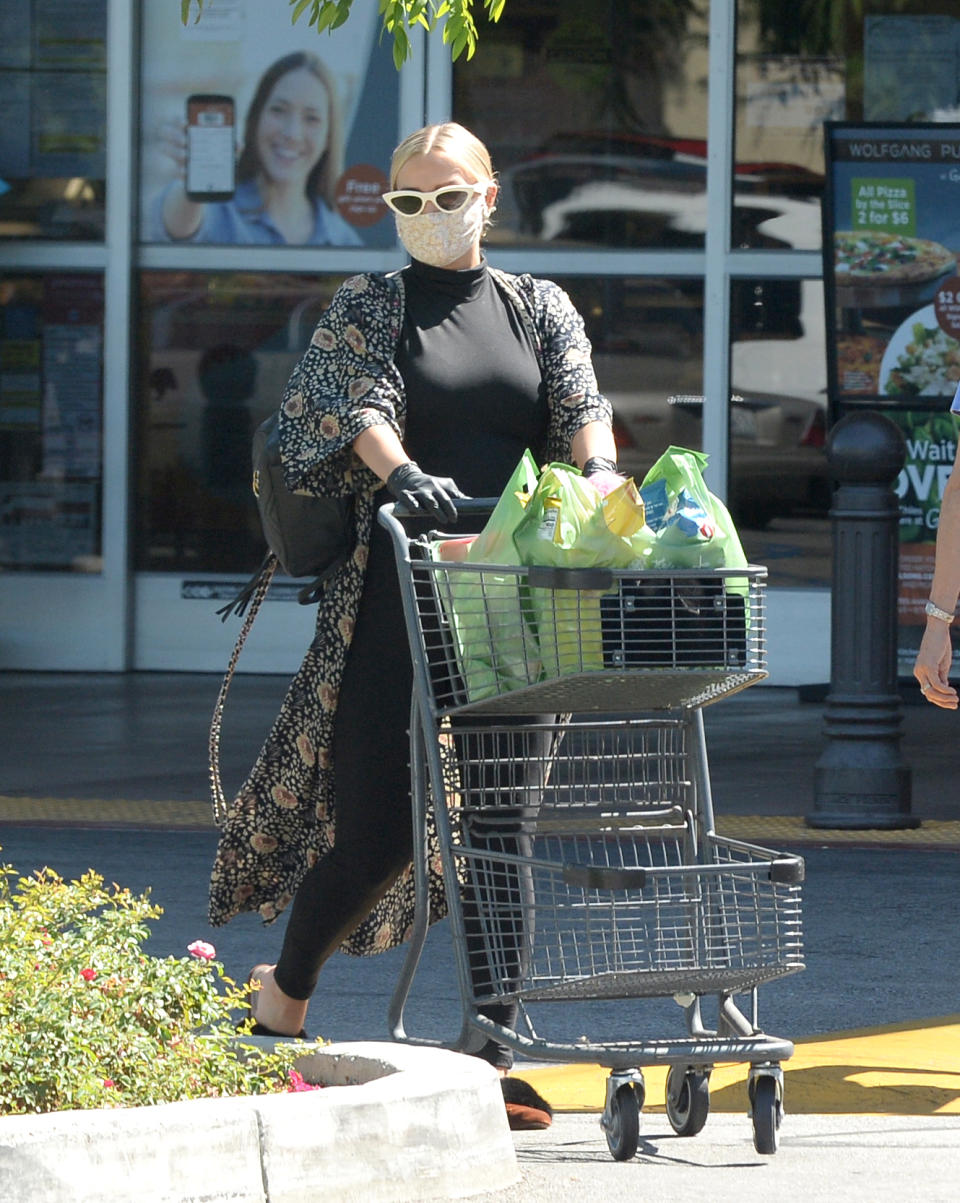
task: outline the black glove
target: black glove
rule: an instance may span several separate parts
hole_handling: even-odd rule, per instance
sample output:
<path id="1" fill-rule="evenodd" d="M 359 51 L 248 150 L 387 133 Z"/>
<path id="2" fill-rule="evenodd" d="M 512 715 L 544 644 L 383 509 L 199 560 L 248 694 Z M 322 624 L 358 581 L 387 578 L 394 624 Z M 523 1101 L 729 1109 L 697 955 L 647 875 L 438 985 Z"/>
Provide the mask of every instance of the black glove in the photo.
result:
<path id="1" fill-rule="evenodd" d="M 457 518 L 457 510 L 451 499 L 466 497 L 451 478 L 434 477 L 421 471 L 415 462 L 409 461 L 392 470 L 385 483 L 394 497 L 403 502 L 414 512 L 429 514 L 439 520 L 455 522 Z"/>
<path id="2" fill-rule="evenodd" d="M 596 473 L 602 472 L 620 475 L 617 465 L 613 460 L 600 456 L 592 456 L 585 461 L 582 470 L 582 475 L 587 478 Z"/>

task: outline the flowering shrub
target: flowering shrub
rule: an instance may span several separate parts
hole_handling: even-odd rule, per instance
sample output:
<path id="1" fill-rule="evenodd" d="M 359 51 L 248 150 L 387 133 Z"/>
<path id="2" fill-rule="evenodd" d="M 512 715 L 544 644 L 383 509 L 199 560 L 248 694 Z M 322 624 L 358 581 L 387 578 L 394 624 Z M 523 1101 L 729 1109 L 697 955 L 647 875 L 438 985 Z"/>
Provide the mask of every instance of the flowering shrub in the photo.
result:
<path id="1" fill-rule="evenodd" d="M 145 955 L 141 946 L 163 909 L 115 885 L 105 889 L 103 878 L 91 870 L 69 884 L 48 868 L 23 879 L 9 865 L 0 865 L 0 1115 L 84 1108 L 142 1105 L 196 1098 L 310 1089 L 292 1066 L 299 1049 L 294 1044 L 270 1054 L 252 1046 L 240 1047 L 232 1012 L 247 1005 L 248 989 L 227 978 L 211 944 L 199 940 L 189 946 L 190 956 L 161 958 Z"/>

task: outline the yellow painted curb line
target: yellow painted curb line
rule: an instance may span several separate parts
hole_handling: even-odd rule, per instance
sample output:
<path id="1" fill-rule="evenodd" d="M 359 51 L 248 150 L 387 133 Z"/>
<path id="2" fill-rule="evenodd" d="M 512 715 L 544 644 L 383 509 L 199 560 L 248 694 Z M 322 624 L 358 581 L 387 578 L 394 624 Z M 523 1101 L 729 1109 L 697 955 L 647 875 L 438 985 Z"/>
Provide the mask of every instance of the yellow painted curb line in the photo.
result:
<path id="1" fill-rule="evenodd" d="M 91 799 L 0 796 L 0 822 L 66 824 L 90 826 L 107 826 L 116 825 L 153 828 L 214 828 L 210 804 L 193 801 L 155 801 L 112 799 Z"/>
<path id="2" fill-rule="evenodd" d="M 200 829 L 214 827 L 210 805 L 207 801 L 170 800 L 63 798 L 0 795 L 0 822 L 104 826 L 119 825 L 148 828 L 157 827 Z M 918 828 L 899 830 L 820 830 L 807 827 L 802 816 L 723 815 L 717 818 L 718 834 L 770 847 L 815 846 L 854 846 L 875 845 L 926 848 L 960 848 L 960 821 L 924 820 Z"/>
<path id="3" fill-rule="evenodd" d="M 819 829 L 808 827 L 802 816 L 721 815 L 716 818 L 717 834 L 769 846 L 792 845 L 879 845 L 911 847 L 952 846 L 960 848 L 960 820 L 923 820 L 918 827 L 892 830 L 874 829 Z"/>
<path id="4" fill-rule="evenodd" d="M 920 1022 L 844 1032 L 797 1041 L 795 1055 L 783 1065 L 785 1076 L 785 1111 L 800 1114 L 960 1115 L 960 1014 Z M 571 1065 L 527 1069 L 520 1064 L 515 1072 L 538 1090 L 558 1112 L 602 1112 L 608 1071 L 598 1065 Z M 746 1087 L 749 1065 L 716 1065 L 710 1079 L 710 1107 L 717 1113 L 746 1113 L 748 1106 Z M 646 1111 L 663 1112 L 667 1066 L 645 1068 Z"/>

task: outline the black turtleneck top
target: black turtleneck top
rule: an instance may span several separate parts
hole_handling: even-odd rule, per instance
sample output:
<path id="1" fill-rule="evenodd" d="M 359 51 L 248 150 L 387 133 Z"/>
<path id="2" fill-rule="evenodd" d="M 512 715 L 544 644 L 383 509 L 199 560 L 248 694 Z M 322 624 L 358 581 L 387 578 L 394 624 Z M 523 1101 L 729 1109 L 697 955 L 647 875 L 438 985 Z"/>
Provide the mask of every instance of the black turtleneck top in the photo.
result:
<path id="1" fill-rule="evenodd" d="M 405 272 L 405 317 L 395 361 L 406 386 L 407 420 L 403 443 L 409 455 L 429 474 L 452 477 L 467 496 L 499 496 L 527 446 L 540 464 L 544 460 L 548 420 L 546 393 L 532 343 L 512 303 L 503 297 L 484 263 L 475 268 L 454 271 L 426 265 L 414 260 Z"/>

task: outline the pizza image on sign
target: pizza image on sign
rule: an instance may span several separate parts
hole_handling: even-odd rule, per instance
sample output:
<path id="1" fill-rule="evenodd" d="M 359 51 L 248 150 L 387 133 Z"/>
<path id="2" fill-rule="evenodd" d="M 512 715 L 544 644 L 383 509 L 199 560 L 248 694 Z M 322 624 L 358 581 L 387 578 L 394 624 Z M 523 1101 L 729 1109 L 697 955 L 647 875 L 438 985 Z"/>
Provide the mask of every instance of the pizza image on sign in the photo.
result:
<path id="1" fill-rule="evenodd" d="M 931 240 L 877 231 L 837 231 L 834 237 L 836 282 L 841 287 L 847 284 L 859 286 L 909 284 L 935 279 L 948 271 L 956 271 L 957 263 L 956 255 L 941 244 Z"/>

